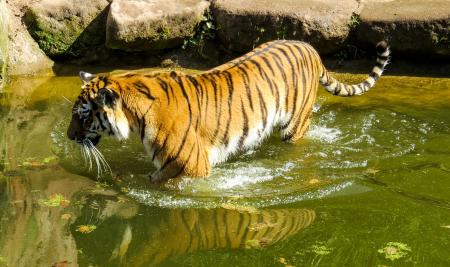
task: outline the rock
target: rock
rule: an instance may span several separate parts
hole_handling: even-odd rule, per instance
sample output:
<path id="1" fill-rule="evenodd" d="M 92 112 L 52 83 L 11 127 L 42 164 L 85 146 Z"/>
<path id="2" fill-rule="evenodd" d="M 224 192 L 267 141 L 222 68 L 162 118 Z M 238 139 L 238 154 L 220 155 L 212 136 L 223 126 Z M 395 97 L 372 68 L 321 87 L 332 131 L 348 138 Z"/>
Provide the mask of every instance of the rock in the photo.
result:
<path id="1" fill-rule="evenodd" d="M 52 74 L 53 61 L 48 58 L 28 32 L 21 19 L 22 15 L 21 8 L 28 1 L 8 1 L 8 4 L 5 10 L 2 10 L 2 14 L 6 15 L 8 23 L 8 38 L 7 61 L 7 75 L 45 75 Z"/>
<path id="2" fill-rule="evenodd" d="M 160 64 L 161 67 L 164 68 L 172 68 L 179 67 L 179 66 L 176 61 L 172 60 L 171 58 L 167 58 L 167 59 L 162 60 Z"/>
<path id="3" fill-rule="evenodd" d="M 126 50 L 127 51 L 142 51 L 149 50 L 158 51 L 163 49 L 176 47 L 181 45 L 184 39 L 193 35 L 196 27 L 202 19 L 204 13 L 209 6 L 209 2 L 202 0 L 113 0 L 111 6 L 108 16 L 106 34 L 106 44 L 109 48 Z"/>
<path id="4" fill-rule="evenodd" d="M 438 55 L 443 55 L 450 56 L 450 0 L 397 0 L 385 3 L 377 1 L 370 1 L 364 5 L 360 15 L 361 22 L 357 30 L 358 42 L 372 45 L 383 39 L 387 39 L 391 45 L 391 49 L 399 54 L 419 56 Z"/>
<path id="5" fill-rule="evenodd" d="M 106 0 L 92 0 L 88 1 L 80 0 L 43 0 L 32 5 L 27 11 L 25 15 L 25 21 L 31 34 L 45 53 L 51 57 L 65 56 L 69 55 L 76 56 L 81 56 L 91 50 L 104 44 L 105 37 L 104 33 L 105 29 L 108 1 Z"/>
<path id="6" fill-rule="evenodd" d="M 0 91 L 2 90 L 4 83 L 5 85 L 6 75 L 7 58 L 8 40 L 8 32 L 7 15 L 7 11 L 6 7 L 5 0 L 0 0 Z"/>
<path id="7" fill-rule="evenodd" d="M 340 0 L 338 6 L 334 0 L 280 0 L 276 1 L 270 0 L 249 1 L 231 0 L 215 0 L 212 5 L 211 9 L 217 24 L 219 38 L 226 48 L 239 52 L 245 52 L 264 42 L 276 39 L 289 39 L 305 41 L 311 43 L 320 53 L 332 53 L 338 50 L 340 44 L 344 43 L 350 31 L 350 23 L 353 13 L 358 9 L 358 2 L 354 0 Z"/>

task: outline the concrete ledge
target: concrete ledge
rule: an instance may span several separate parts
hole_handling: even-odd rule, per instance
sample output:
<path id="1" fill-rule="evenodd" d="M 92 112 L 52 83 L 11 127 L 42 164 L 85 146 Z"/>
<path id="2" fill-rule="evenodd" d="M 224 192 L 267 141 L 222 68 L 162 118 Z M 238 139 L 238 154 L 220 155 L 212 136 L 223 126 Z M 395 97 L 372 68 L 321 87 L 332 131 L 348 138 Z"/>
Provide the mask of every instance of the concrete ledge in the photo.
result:
<path id="1" fill-rule="evenodd" d="M 204 63 L 206 57 L 217 63 L 226 60 L 227 56 L 244 53 L 263 42 L 276 39 L 295 39 L 310 43 L 323 55 L 341 53 L 340 49 L 345 47 L 359 50 L 374 51 L 374 44 L 383 39 L 387 39 L 393 51 L 393 58 L 420 59 L 426 58 L 439 59 L 445 63 L 450 57 L 450 0 L 340 0 L 338 4 L 333 0 L 259 0 L 249 1 L 227 0 L 94 0 L 86 2 L 81 0 L 0 0 L 1 15 L 0 27 L 4 27 L 5 15 L 8 20 L 8 49 L 5 55 L 5 31 L 0 32 L 0 70 L 4 70 L 6 58 L 8 67 L 7 72 L 12 75 L 33 74 L 51 71 L 53 64 L 48 55 L 61 62 L 83 64 L 97 62 L 105 63 L 130 58 L 129 64 L 139 65 L 143 62 L 160 62 L 163 58 L 154 55 L 168 52 L 193 61 L 195 51 L 211 51 L 197 62 Z M 182 51 L 181 44 L 186 41 L 198 45 Z M 28 22 L 28 33 L 22 22 Z M 202 49 L 204 44 L 208 44 L 208 49 Z M 27 10 L 27 17 L 22 13 Z"/>
<path id="2" fill-rule="evenodd" d="M 2 89 L 6 79 L 6 69 L 8 58 L 8 52 L 7 54 L 8 46 L 8 25 L 7 10 L 5 0 L 0 0 L 0 93 Z"/>
<path id="3" fill-rule="evenodd" d="M 361 22 L 357 30 L 358 43 L 367 45 L 375 43 L 382 39 L 388 39 L 392 49 L 400 54 L 418 56 L 438 55 L 450 56 L 450 0 L 396 0 L 385 2 L 373 1 L 366 3 L 362 9 L 360 16 Z"/>
<path id="4" fill-rule="evenodd" d="M 196 27 L 202 19 L 205 12 L 209 6 L 209 2 L 202 0 L 142 0 L 138 1 L 134 0 L 113 0 L 108 16 L 106 34 L 106 45 L 110 48 L 128 51 L 145 51 L 150 50 L 157 51 L 182 45 L 185 39 L 195 34 Z"/>
<path id="5" fill-rule="evenodd" d="M 350 31 L 352 14 L 358 9 L 358 2 L 354 0 L 340 0 L 337 6 L 336 1 L 326 0 L 276 0 L 243 1 L 237 0 L 216 0 L 212 2 L 211 11 L 217 24 L 220 41 L 229 49 L 238 52 L 245 52 L 266 41 L 277 39 L 290 39 L 308 41 L 320 52 L 326 54 L 336 52 L 346 40 Z"/>

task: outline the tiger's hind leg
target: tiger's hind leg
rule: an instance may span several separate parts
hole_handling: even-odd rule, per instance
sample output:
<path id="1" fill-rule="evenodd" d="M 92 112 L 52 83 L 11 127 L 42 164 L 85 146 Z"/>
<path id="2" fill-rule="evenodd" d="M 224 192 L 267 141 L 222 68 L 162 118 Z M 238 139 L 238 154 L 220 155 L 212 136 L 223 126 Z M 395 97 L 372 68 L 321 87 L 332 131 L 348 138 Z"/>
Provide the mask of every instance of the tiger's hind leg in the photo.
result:
<path id="1" fill-rule="evenodd" d="M 296 142 L 303 137 L 305 133 L 309 127 L 310 123 L 310 113 L 312 112 L 307 112 L 304 116 L 300 116 L 303 114 L 301 114 L 291 121 L 292 122 L 285 127 L 284 127 L 281 132 L 283 141 L 294 143 Z"/>

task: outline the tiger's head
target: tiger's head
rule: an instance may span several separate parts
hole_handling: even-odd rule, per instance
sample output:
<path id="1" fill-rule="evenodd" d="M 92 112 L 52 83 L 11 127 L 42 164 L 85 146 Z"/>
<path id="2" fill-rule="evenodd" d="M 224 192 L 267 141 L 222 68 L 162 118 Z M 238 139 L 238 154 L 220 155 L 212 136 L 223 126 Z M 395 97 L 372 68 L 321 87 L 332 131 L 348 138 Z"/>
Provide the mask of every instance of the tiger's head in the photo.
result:
<path id="1" fill-rule="evenodd" d="M 96 145 L 100 140 L 102 134 L 114 135 L 120 140 L 128 138 L 129 130 L 128 121 L 122 109 L 122 102 L 119 94 L 113 83 L 109 82 L 107 76 L 98 76 L 85 72 L 80 72 L 79 75 L 83 83 L 81 92 L 74 104 L 72 111 L 72 116 L 70 124 L 67 131 L 67 135 L 69 139 L 73 140 L 82 145 Z"/>

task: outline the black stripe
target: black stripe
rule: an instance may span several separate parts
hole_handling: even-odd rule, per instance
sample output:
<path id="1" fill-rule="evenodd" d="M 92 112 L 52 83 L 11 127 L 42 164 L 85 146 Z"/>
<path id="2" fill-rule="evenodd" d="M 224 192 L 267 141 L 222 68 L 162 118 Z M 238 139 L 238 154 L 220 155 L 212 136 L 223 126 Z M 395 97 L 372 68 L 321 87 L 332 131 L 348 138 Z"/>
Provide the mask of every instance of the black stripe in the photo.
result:
<path id="1" fill-rule="evenodd" d="M 171 164 L 173 162 L 178 158 L 180 153 L 182 149 L 181 149 L 175 157 L 168 157 L 159 170 L 160 171 L 161 171 Z M 196 147 L 196 143 L 194 141 L 193 144 L 189 153 L 187 154 L 189 155 L 185 162 L 188 164 L 192 155 L 192 150 L 193 152 L 194 147 Z M 183 166 L 179 166 L 180 168 L 173 178 L 174 178 L 180 175 L 184 170 Z M 183 145 L 181 148 L 185 147 L 184 146 L 184 143 Z M 199 151 L 198 144 L 197 146 L 197 147 Z"/>
<path id="2" fill-rule="evenodd" d="M 374 81 L 376 81 L 381 77 L 375 72 L 373 72 L 368 75 L 374 79 Z"/>
<path id="3" fill-rule="evenodd" d="M 240 58 L 238 58 L 239 60 L 232 66 L 230 68 L 234 67 L 242 63 L 242 62 L 246 62 L 249 59 L 260 54 L 265 52 L 269 50 L 274 46 L 280 43 L 282 43 L 285 41 L 283 40 L 275 40 L 277 41 L 272 41 L 267 47 L 261 48 L 257 48 L 249 53 L 248 53 Z"/>
<path id="4" fill-rule="evenodd" d="M 253 112 L 254 109 L 253 107 L 252 94 L 251 89 L 249 85 L 249 77 L 246 69 L 240 66 L 238 66 L 238 68 L 241 72 L 245 88 L 246 88 L 247 96 L 250 107 L 250 108 Z M 244 67 L 248 67 L 244 64 L 246 63 L 243 63 Z"/>
<path id="5" fill-rule="evenodd" d="M 185 213 L 189 212 L 188 211 L 187 209 L 181 211 L 181 219 L 182 223 L 184 226 L 186 230 L 186 232 L 191 233 L 191 230 L 187 221 L 185 217 Z M 193 238 L 192 239 L 191 234 L 187 234 L 189 235 L 184 235 L 184 238 L 187 239 L 188 237 L 189 241 L 189 245 L 186 248 L 187 250 L 183 252 L 185 253 L 189 252 L 189 249 L 192 248 L 191 242 L 192 244 Z"/>
<path id="6" fill-rule="evenodd" d="M 231 121 L 231 113 L 232 103 L 232 99 L 234 88 L 232 77 L 232 75 L 227 71 L 223 71 L 223 73 L 225 76 L 227 84 L 228 90 L 228 118 L 225 130 L 224 136 L 225 142 L 224 141 L 225 146 L 227 146 L 229 141 L 229 135 L 228 137 L 229 132 L 229 128 Z"/>
<path id="7" fill-rule="evenodd" d="M 265 130 L 267 123 L 267 118 L 268 110 L 265 102 L 263 98 L 263 96 L 258 86 L 256 86 L 256 87 L 258 91 L 259 98 L 262 118 L 263 122 L 263 131 Z"/>
<path id="8" fill-rule="evenodd" d="M 245 112 L 244 103 L 243 105 L 243 101 L 241 98 L 241 108 L 243 119 L 243 124 L 242 129 L 243 127 L 243 132 L 239 140 L 239 149 L 241 149 L 243 148 L 243 144 L 245 140 L 245 139 L 248 135 L 249 132 L 248 117 L 247 113 Z"/>
<path id="9" fill-rule="evenodd" d="M 303 62 L 305 66 L 303 67 L 302 74 L 302 82 L 303 90 L 301 108 L 303 108 L 304 107 L 306 99 L 306 93 L 308 88 L 307 87 L 307 83 L 306 70 L 308 70 L 308 67 L 306 67 L 306 64 L 309 59 L 309 61 L 312 59 L 302 52 L 300 48 L 298 48 L 298 50 L 302 59 L 302 63 Z"/>
<path id="10" fill-rule="evenodd" d="M 285 48 L 286 46 L 292 55 L 292 58 L 295 60 L 297 68 L 297 71 L 300 71 L 300 64 L 299 60 L 298 55 L 297 56 L 293 50 L 292 50 L 291 46 L 287 45 L 286 44 Z"/>
<path id="11" fill-rule="evenodd" d="M 167 141 L 169 137 L 169 135 L 166 135 L 162 144 L 153 154 L 152 159 L 152 161 L 154 161 L 158 154 L 165 148 Z M 155 140 L 156 142 L 156 138 L 155 136 Z"/>
<path id="12" fill-rule="evenodd" d="M 286 45 L 286 46 L 292 55 L 292 56 L 295 60 L 297 65 L 297 70 L 293 69 L 292 69 L 294 80 L 294 91 L 293 104 L 292 113 L 293 115 L 297 113 L 297 110 L 298 106 L 297 102 L 299 91 L 298 80 L 298 76 L 299 72 L 302 72 L 303 80 L 302 79 L 303 85 L 303 96 L 305 95 L 306 85 L 304 84 L 305 80 L 305 72 L 300 70 L 300 67 L 298 59 L 291 47 Z M 303 101 L 304 99 L 303 97 L 302 104 L 303 106 Z M 306 60 L 303 60 L 303 64 L 304 62 Z"/>
<path id="13" fill-rule="evenodd" d="M 199 126 L 200 122 L 201 110 L 201 105 L 200 100 L 201 102 L 201 98 L 199 95 L 199 91 L 200 91 L 198 82 L 191 76 L 186 76 L 190 82 L 194 87 L 196 93 L 195 96 L 197 104 L 197 108 L 198 112 L 197 116 L 195 129 L 197 130 Z"/>
<path id="14" fill-rule="evenodd" d="M 168 89 L 169 87 L 167 82 L 163 80 L 159 77 L 158 76 L 157 80 L 161 88 L 162 88 L 166 95 L 167 101 L 167 105 L 170 105 L 170 99 Z"/>
<path id="15" fill-rule="evenodd" d="M 216 111 L 216 127 L 212 136 L 212 140 L 215 141 L 217 137 L 220 128 L 221 120 L 221 115 L 222 109 L 221 111 L 222 104 L 221 95 L 222 89 L 220 87 L 219 89 L 221 96 L 220 94 L 220 103 L 218 100 L 218 88 L 216 83 L 215 80 L 214 81 L 216 75 L 212 74 L 211 77 L 212 75 L 211 79 L 207 76 L 205 76 L 206 79 L 210 81 L 213 87 L 215 103 L 214 104 Z"/>
<path id="16" fill-rule="evenodd" d="M 270 51 L 269 54 L 271 54 L 273 57 L 277 67 L 282 76 L 284 84 L 285 84 L 284 88 L 287 95 L 287 87 L 288 89 L 287 82 L 287 76 L 284 69 L 282 65 L 282 61 L 278 54 L 272 51 Z M 281 99 L 282 98 L 279 98 L 279 102 L 278 106 L 280 105 Z"/>
<path id="17" fill-rule="evenodd" d="M 143 143 L 145 135 L 145 130 L 146 126 L 145 119 L 142 119 L 142 124 L 140 134 L 141 138 L 141 142 Z"/>
<path id="18" fill-rule="evenodd" d="M 280 47 L 275 47 L 275 49 L 279 51 L 284 55 L 290 66 L 292 71 L 292 80 L 295 81 L 295 69 L 293 64 L 290 58 L 286 52 L 285 50 Z"/>
<path id="19" fill-rule="evenodd" d="M 376 62 L 375 66 L 378 67 L 382 70 L 383 70 L 384 66 L 384 64 L 379 62 Z"/>
<path id="20" fill-rule="evenodd" d="M 149 99 L 154 100 L 155 100 L 155 97 L 151 95 L 150 90 L 145 84 L 140 81 L 137 81 L 133 83 L 134 87 L 140 92 L 148 97 Z"/>
<path id="21" fill-rule="evenodd" d="M 248 62 L 249 62 L 256 66 L 259 72 L 259 74 L 261 77 L 262 78 L 263 78 L 263 74 L 261 66 L 258 62 L 252 59 L 249 59 Z"/>
<path id="22" fill-rule="evenodd" d="M 274 96 L 274 91 L 275 91 L 274 87 L 272 83 L 272 78 L 271 80 L 265 71 L 258 62 L 254 61 L 250 61 L 258 68 L 260 75 L 262 79 L 263 80 L 269 85 L 272 96 Z"/>
<path id="23" fill-rule="evenodd" d="M 274 70 L 271 64 L 267 58 L 266 56 L 261 56 L 260 58 L 262 59 L 270 70 L 273 76 L 275 76 Z"/>
<path id="24" fill-rule="evenodd" d="M 384 61 L 389 59 L 389 56 L 385 56 L 377 55 L 377 58 Z"/>
<path id="25" fill-rule="evenodd" d="M 277 113 L 279 109 L 279 89 L 276 83 L 275 82 L 275 73 L 270 63 L 266 57 L 261 57 L 264 61 L 267 66 L 271 71 L 272 75 L 272 78 L 268 77 L 267 73 L 265 73 L 267 81 L 271 89 L 272 93 L 275 97 L 275 108 Z"/>
<path id="26" fill-rule="evenodd" d="M 368 81 L 364 81 L 363 84 L 364 87 L 362 91 L 365 91 L 365 88 L 370 88 L 371 86 L 369 82 Z"/>
<path id="27" fill-rule="evenodd" d="M 97 118 L 99 122 L 100 127 L 102 130 L 102 131 L 106 129 L 106 128 L 103 124 L 103 122 L 100 116 L 100 112 L 97 112 L 95 115 Z"/>
<path id="28" fill-rule="evenodd" d="M 203 96 L 202 103 L 204 99 L 204 103 L 205 101 L 204 108 L 205 110 L 203 114 L 205 115 L 203 117 L 204 119 L 206 121 L 208 115 L 209 98 L 208 91 L 205 86 L 205 88 L 204 89 L 202 85 L 200 85 L 200 87 L 203 93 L 201 94 L 205 96 L 204 98 Z M 198 77 L 203 85 L 205 85 L 205 83 L 203 79 L 204 79 L 204 77 L 200 75 Z M 206 125 L 206 123 L 205 121 L 205 125 Z"/>

